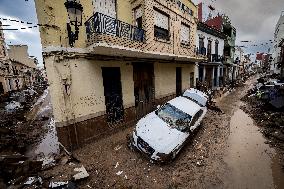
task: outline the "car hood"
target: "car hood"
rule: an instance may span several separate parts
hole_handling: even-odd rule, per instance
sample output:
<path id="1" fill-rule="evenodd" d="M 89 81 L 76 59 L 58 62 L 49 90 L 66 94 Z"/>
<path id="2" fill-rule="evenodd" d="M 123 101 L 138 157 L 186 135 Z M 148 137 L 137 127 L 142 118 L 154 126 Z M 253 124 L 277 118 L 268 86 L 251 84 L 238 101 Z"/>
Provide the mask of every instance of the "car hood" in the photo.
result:
<path id="1" fill-rule="evenodd" d="M 160 153 L 163 153 L 168 154 L 172 151 L 178 146 L 182 145 L 188 136 L 188 134 L 169 127 L 169 125 L 161 119 L 154 113 L 156 112 L 152 112 L 140 120 L 137 124 L 136 130 L 137 136 L 141 137 L 144 141 L 148 143 L 154 150 Z"/>

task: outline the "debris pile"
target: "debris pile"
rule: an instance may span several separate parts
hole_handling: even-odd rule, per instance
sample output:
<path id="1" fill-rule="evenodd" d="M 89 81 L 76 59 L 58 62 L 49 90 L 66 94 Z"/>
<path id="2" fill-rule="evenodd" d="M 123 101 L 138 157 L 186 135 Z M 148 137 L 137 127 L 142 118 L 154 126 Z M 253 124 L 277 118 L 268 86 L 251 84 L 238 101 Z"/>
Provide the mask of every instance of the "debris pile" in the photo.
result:
<path id="1" fill-rule="evenodd" d="M 279 147 L 284 150 L 284 111 L 283 113 L 284 107 L 284 88 L 281 82 L 272 82 L 275 84 L 272 84 L 271 79 L 262 77 L 258 79 L 258 83 L 255 85 L 253 89 L 249 90 L 247 94 L 241 99 L 247 103 L 241 107 L 245 112 L 249 114 L 261 128 L 261 132 L 269 139 L 269 143 L 275 146 Z"/>
<path id="2" fill-rule="evenodd" d="M 16 186 L 21 185 L 27 185 L 30 183 L 40 183 L 42 179 L 35 177 L 37 172 L 41 170 L 42 162 L 30 160 L 25 154 L 29 145 L 36 143 L 44 132 L 42 125 L 43 125 L 43 120 L 31 120 L 27 119 L 27 115 L 40 95 L 41 95 L 46 87 L 47 86 L 39 86 L 19 91 L 11 92 L 0 97 L 0 118 L 1 116 L 0 125 L 0 188 L 6 188 L 7 185 L 12 185 Z"/>

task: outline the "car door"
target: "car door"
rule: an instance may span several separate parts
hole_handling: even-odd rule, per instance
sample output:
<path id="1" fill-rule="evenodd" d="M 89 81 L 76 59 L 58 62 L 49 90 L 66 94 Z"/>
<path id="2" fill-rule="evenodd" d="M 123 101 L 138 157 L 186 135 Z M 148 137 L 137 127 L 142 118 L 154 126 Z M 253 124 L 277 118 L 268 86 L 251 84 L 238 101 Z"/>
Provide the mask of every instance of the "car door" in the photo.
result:
<path id="1" fill-rule="evenodd" d="M 193 131 L 199 126 L 201 121 L 203 118 L 205 114 L 204 115 L 204 111 L 205 110 L 201 109 L 193 116 L 193 118 L 190 124 L 190 130 Z"/>

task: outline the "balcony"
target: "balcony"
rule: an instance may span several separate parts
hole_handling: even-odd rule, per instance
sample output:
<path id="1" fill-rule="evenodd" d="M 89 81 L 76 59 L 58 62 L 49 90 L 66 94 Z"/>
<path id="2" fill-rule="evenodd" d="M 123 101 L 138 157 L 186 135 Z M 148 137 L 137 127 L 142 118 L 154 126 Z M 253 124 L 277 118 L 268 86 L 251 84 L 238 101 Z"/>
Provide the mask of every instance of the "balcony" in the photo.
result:
<path id="1" fill-rule="evenodd" d="M 90 54 L 95 55 L 100 55 L 104 58 L 103 56 L 120 57 L 125 57 L 133 59 L 157 59 L 169 61 L 175 60 L 177 61 L 196 62 L 204 60 L 204 57 L 200 57 L 195 55 L 197 53 L 193 53 L 193 48 L 187 47 L 186 49 L 180 50 L 174 49 L 173 43 L 176 43 L 172 37 L 166 38 L 165 41 L 155 39 L 158 38 L 165 38 L 165 35 L 161 36 L 161 32 L 152 33 L 153 28 L 151 24 L 146 25 L 147 35 L 147 39 L 145 30 L 129 24 L 115 18 L 97 12 L 85 22 L 87 43 L 87 50 Z M 206 48 L 202 50 L 202 54 L 206 54 Z M 145 22 L 150 22 L 149 20 L 145 20 Z M 171 36 L 169 33 L 168 36 Z"/>
<path id="2" fill-rule="evenodd" d="M 200 47 L 202 48 L 196 48 L 195 53 L 196 51 L 196 55 L 201 55 L 206 56 L 206 48 L 204 47 Z"/>
<path id="3" fill-rule="evenodd" d="M 223 62 L 224 58 L 221 56 L 217 54 L 211 54 L 208 58 L 208 62 Z"/>
<path id="4" fill-rule="evenodd" d="M 132 41 L 144 42 L 145 38 L 145 31 L 142 29 L 116 19 L 98 12 L 96 12 L 85 24 L 86 27 L 87 39 L 89 43 L 91 41 L 95 34 L 105 34 L 110 35 L 121 38 L 125 38 Z"/>

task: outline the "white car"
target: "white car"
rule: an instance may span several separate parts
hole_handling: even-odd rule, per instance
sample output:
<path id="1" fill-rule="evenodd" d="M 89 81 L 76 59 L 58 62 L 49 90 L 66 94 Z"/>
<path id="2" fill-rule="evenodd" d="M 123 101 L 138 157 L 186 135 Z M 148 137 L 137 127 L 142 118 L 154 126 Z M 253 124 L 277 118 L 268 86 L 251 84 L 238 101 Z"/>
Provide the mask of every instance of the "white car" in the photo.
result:
<path id="1" fill-rule="evenodd" d="M 165 162 L 174 159 L 194 130 L 199 126 L 201 121 L 207 112 L 207 108 L 199 105 L 193 101 L 188 99 L 184 97 L 178 97 L 171 100 L 162 106 L 155 111 L 150 113 L 144 117 L 138 122 L 131 138 L 131 144 L 140 151 L 146 154 L 153 160 L 161 162 Z"/>
<path id="2" fill-rule="evenodd" d="M 206 107 L 207 103 L 207 102 L 209 98 L 206 94 L 196 89 L 192 88 L 191 88 L 187 90 L 186 90 L 183 95 L 185 97 L 195 102 L 202 107 Z"/>

